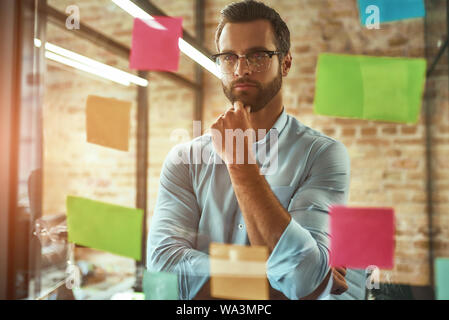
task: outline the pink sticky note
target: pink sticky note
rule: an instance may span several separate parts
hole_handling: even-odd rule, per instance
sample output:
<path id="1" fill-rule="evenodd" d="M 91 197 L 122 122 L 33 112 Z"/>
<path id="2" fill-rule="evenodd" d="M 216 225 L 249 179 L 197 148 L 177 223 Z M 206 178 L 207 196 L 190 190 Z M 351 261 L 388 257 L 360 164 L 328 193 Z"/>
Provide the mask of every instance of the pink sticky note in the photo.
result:
<path id="1" fill-rule="evenodd" d="M 330 234 L 331 238 L 330 261 L 330 266 L 343 266 L 349 268 L 364 269 L 372 265 L 376 266 L 381 269 L 392 269 L 394 264 L 394 210 L 390 208 L 351 208 L 343 206 L 334 206 L 330 208 Z"/>
<path id="2" fill-rule="evenodd" d="M 178 43 L 182 35 L 182 18 L 166 17 L 154 17 L 154 20 L 142 20 L 138 18 L 134 19 L 134 24 L 132 36 L 132 45 L 130 57 L 130 69 L 138 70 L 157 71 L 167 71 L 176 72 L 179 67 L 179 63 L 180 51 Z"/>

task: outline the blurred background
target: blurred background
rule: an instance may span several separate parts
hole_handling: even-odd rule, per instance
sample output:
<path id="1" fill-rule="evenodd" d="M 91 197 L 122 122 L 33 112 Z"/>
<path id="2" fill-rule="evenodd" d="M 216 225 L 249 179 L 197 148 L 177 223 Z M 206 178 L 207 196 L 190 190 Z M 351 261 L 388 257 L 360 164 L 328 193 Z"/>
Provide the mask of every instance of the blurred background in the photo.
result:
<path id="1" fill-rule="evenodd" d="M 110 0 L 5 0 L 1 4 L 0 141 L 0 299 L 110 299 L 117 293 L 132 288 L 141 292 L 139 280 L 145 263 L 90 249 L 75 246 L 66 242 L 66 195 L 80 196 L 144 210 L 148 228 L 157 197 L 159 177 L 164 159 L 172 147 L 183 141 L 174 131 L 184 128 L 193 139 L 193 120 L 200 120 L 204 131 L 230 104 L 223 94 L 220 80 L 182 52 L 178 72 L 136 72 L 129 69 L 128 60 L 132 37 L 133 17 Z M 426 17 L 387 23 L 372 31 L 361 25 L 356 0 L 263 0 L 266 4 L 276 9 L 289 26 L 292 37 L 293 66 L 283 85 L 285 110 L 303 123 L 344 143 L 351 155 L 351 182 L 349 206 L 394 207 L 396 218 L 395 266 L 393 270 L 380 270 L 381 289 L 370 291 L 366 299 L 432 299 L 434 282 L 433 260 L 437 257 L 449 257 L 449 120 L 447 26 L 449 8 L 447 0 L 426 0 Z M 384 122 L 333 118 L 314 114 L 315 75 L 318 55 L 323 52 L 427 59 L 428 73 L 420 118 L 417 124 L 409 125 Z M 151 15 L 183 17 L 184 39 L 206 55 L 215 54 L 214 36 L 221 10 L 230 0 L 133 0 L 137 5 Z M 93 94 L 132 101 L 129 153 L 98 147 L 86 142 L 85 108 L 87 96 Z M 146 85 L 124 85 L 66 65 L 51 58 L 43 43 L 49 43 L 148 80 Z M 75 291 L 66 290 L 67 260 L 78 265 L 83 290 Z M 72 5 L 79 7 L 80 29 L 71 29 L 66 27 L 67 8 Z"/>

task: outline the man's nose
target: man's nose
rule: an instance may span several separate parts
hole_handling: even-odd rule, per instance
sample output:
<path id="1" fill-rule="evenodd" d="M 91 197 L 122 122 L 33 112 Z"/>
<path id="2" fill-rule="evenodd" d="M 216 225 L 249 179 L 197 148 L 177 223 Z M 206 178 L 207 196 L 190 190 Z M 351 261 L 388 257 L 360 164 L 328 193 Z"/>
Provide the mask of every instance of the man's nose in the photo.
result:
<path id="1" fill-rule="evenodd" d="M 234 74 L 237 77 L 248 75 L 251 73 L 249 69 L 248 63 L 245 57 L 239 57 L 238 61 L 236 63 L 236 68 Z"/>

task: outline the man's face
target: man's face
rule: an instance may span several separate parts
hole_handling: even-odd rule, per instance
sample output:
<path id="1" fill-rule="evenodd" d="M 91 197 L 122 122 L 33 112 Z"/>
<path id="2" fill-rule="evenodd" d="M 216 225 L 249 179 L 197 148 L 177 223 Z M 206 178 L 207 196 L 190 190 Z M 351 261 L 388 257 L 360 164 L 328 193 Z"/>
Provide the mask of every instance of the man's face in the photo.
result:
<path id="1" fill-rule="evenodd" d="M 271 58 L 271 66 L 264 72 L 251 72 L 248 67 L 245 59 L 239 59 L 236 66 L 236 70 L 231 74 L 224 74 L 222 80 L 222 84 L 225 95 L 232 103 L 239 101 L 243 102 L 245 106 L 251 106 L 251 112 L 256 112 L 264 108 L 278 93 L 282 86 L 282 75 L 280 61 L 276 55 Z M 227 23 L 223 29 L 222 33 L 219 40 L 219 47 L 220 53 L 231 52 L 240 55 L 246 54 L 255 50 L 278 51 L 274 42 L 274 35 L 271 24 L 268 20 L 257 20 L 257 21 L 242 23 Z M 250 84 L 250 86 L 242 87 L 237 85 Z"/>

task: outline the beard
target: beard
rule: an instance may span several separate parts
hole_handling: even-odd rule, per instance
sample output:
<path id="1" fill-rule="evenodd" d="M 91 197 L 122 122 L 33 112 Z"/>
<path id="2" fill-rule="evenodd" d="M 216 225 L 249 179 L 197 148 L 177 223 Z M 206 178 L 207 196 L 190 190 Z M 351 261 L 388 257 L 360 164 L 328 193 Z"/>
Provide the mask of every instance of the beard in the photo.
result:
<path id="1" fill-rule="evenodd" d="M 240 101 L 246 106 L 251 106 L 251 113 L 257 112 L 261 110 L 277 95 L 280 90 L 282 86 L 282 75 L 280 67 L 279 72 L 276 78 L 266 85 L 262 85 L 261 83 L 243 79 L 238 80 L 233 82 L 227 87 L 222 83 L 223 90 L 225 95 L 233 105 L 236 101 Z M 245 91 L 235 94 L 232 92 L 232 88 L 239 83 L 249 83 L 255 85 L 258 92 L 257 94 L 253 95 L 250 93 Z"/>

